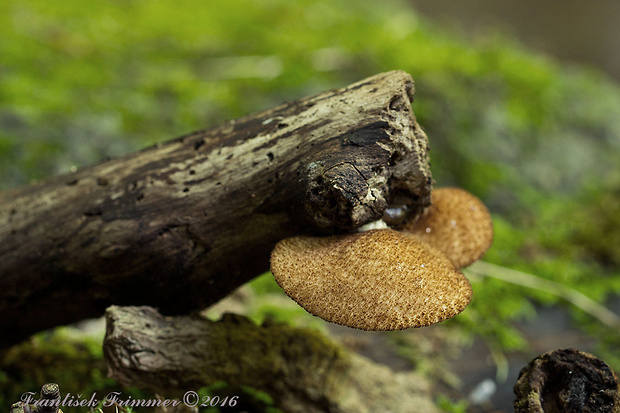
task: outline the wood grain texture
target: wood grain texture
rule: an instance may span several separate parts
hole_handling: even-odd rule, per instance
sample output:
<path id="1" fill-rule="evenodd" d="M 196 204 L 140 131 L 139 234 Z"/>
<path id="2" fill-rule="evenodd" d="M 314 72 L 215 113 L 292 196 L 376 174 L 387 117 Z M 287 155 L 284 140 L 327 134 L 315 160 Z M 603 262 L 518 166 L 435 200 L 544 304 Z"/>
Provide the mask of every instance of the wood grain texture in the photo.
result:
<path id="1" fill-rule="evenodd" d="M 106 312 L 107 334 L 103 344 L 109 375 L 123 385 L 134 386 L 168 397 L 179 397 L 189 389 L 199 388 L 221 380 L 232 386 L 246 385 L 267 392 L 282 411 L 293 413 L 369 413 L 390 411 L 397 412 L 425 413 L 438 412 L 433 402 L 430 382 L 414 372 L 396 373 L 363 357 L 346 351 L 316 332 L 273 323 L 257 326 L 245 317 L 228 314 L 216 322 L 194 316 L 165 317 L 150 307 L 124 307 L 112 306 Z"/>
<path id="2" fill-rule="evenodd" d="M 7 315 L 0 319 L 1 341 L 12 343 L 40 330 L 103 314 L 107 305 L 153 305 L 167 314 L 180 314 L 210 306 L 253 277 L 267 270 L 270 251 L 278 240 L 297 234 L 320 234 L 345 232 L 381 217 L 388 205 L 407 206 L 411 214 L 418 215 L 430 202 L 431 179 L 428 162 L 428 141 L 412 114 L 413 81 L 407 73 L 396 71 L 374 76 L 342 89 L 329 91 L 228 122 L 215 128 L 190 134 L 144 150 L 28 186 L 0 192 L 0 314 Z"/>

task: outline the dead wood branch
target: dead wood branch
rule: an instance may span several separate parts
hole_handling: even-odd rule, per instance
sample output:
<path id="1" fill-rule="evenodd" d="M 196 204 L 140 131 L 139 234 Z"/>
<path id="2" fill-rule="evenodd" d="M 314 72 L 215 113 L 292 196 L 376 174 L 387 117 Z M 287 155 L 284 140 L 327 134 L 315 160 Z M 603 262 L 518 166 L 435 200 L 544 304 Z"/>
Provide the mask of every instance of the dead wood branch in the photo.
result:
<path id="1" fill-rule="evenodd" d="M 334 413 L 391 411 L 398 412 L 437 412 L 432 401 L 429 382 L 414 373 L 396 373 L 363 357 L 347 352 L 318 333 L 281 324 L 256 325 L 244 317 L 230 314 L 215 322 L 196 316 L 164 317 L 151 307 L 124 307 L 112 306 L 106 312 L 107 333 L 104 343 L 104 351 L 110 375 L 124 385 L 132 385 L 171 397 L 180 397 L 184 392 L 222 380 L 233 386 L 245 385 L 265 391 L 273 397 L 276 405 L 284 411 L 309 413 L 330 412 Z"/>
<path id="2" fill-rule="evenodd" d="M 250 279 L 267 270 L 270 251 L 278 240 L 295 234 L 344 232 L 381 217 L 388 205 L 407 206 L 415 216 L 429 204 L 431 179 L 429 173 L 427 138 L 414 119 L 410 105 L 413 94 L 413 81 L 407 73 L 396 71 L 377 75 L 342 89 L 330 91 L 237 119 L 218 127 L 184 136 L 166 143 L 31 185 L 0 193 L 0 306 L 2 339 L 5 344 L 25 338 L 33 332 L 99 315 L 110 305 L 153 305 L 167 314 L 181 314 L 213 304 Z"/>

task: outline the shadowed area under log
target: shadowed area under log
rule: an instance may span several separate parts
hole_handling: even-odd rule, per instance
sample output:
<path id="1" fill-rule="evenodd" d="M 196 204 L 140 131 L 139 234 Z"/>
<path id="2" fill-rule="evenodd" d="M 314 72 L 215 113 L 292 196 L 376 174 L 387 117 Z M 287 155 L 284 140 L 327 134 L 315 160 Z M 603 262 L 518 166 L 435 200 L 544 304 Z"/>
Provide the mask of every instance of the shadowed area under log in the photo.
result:
<path id="1" fill-rule="evenodd" d="M 150 307 L 124 307 L 112 306 L 106 312 L 107 329 L 104 350 L 110 376 L 127 386 L 133 385 L 169 397 L 179 397 L 188 389 L 197 388 L 222 380 L 233 386 L 248 386 L 265 391 L 273 397 L 276 405 L 285 412 L 298 413 L 328 412 L 333 413 L 368 413 L 382 411 L 432 413 L 438 411 L 433 402 L 430 382 L 415 372 L 397 373 L 356 354 L 347 352 L 316 332 L 292 327 L 284 324 L 266 323 L 259 327 L 243 316 L 228 314 L 216 322 L 195 316 L 164 317 Z"/>

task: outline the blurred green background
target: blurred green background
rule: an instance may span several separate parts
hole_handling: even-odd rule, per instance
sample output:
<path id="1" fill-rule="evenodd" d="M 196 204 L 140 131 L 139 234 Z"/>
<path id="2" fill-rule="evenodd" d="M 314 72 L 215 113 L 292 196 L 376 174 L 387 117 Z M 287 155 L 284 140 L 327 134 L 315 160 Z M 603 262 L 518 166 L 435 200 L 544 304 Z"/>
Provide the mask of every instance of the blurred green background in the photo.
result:
<path id="1" fill-rule="evenodd" d="M 438 186 L 458 185 L 481 197 L 492 211 L 497 235 L 485 261 L 532 274 L 533 279 L 550 280 L 580 292 L 620 314 L 620 121 L 620 89 L 613 81 L 591 68 L 564 65 L 527 50 L 513 39 L 497 31 L 468 41 L 427 21 L 405 1 L 294 1 L 103 0 L 55 2 L 40 0 L 0 1 L 0 190 L 20 185 L 126 152 L 327 89 L 340 87 L 385 70 L 403 69 L 416 80 L 415 114 L 430 138 L 433 175 Z M 493 377 L 504 399 L 492 401 L 500 410 L 522 364 L 543 351 L 582 344 L 620 371 L 620 334 L 554 294 L 479 275 L 473 278 L 474 299 L 465 312 L 441 326 L 461 338 L 459 346 L 464 355 L 481 345 L 490 359 L 480 363 L 504 372 Z M 36 392 L 44 382 L 55 379 L 33 369 L 60 356 L 41 355 L 52 346 L 39 336 L 37 359 L 28 365 L 29 350 L 15 350 L 0 364 L 0 406 L 7 408 L 25 388 Z M 271 305 L 280 293 L 268 276 L 253 281 L 254 293 L 271 297 L 250 311 L 258 320 L 267 316 L 295 323 L 298 312 Z M 81 356 L 93 363 L 74 376 L 82 391 L 108 385 L 97 344 L 89 341 Z M 447 390 L 453 400 L 464 399 L 483 376 L 473 376 Z M 564 328 L 542 345 L 531 332 L 556 324 L 559 316 Z M 489 409 L 470 402 L 470 412 Z M 401 351 L 407 340 L 393 339 Z"/>

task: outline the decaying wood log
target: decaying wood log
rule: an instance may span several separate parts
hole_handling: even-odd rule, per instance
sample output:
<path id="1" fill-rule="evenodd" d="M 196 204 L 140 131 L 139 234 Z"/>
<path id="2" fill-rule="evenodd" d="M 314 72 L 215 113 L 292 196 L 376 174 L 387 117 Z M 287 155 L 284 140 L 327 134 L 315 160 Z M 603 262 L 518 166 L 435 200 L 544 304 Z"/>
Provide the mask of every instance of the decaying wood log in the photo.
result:
<path id="1" fill-rule="evenodd" d="M 615 372 L 602 360 L 589 353 L 582 352 L 576 349 L 569 348 L 550 351 L 537 357 L 521 370 L 518 380 L 514 387 L 515 398 L 514 405 L 515 413 L 620 413 L 620 380 Z"/>
<path id="2" fill-rule="evenodd" d="M 0 327 L 4 344 L 14 342 L 42 329 L 100 315 L 108 305 L 153 305 L 167 314 L 181 314 L 213 304 L 250 279 L 267 270 L 270 251 L 278 240 L 295 234 L 344 232 L 381 217 L 387 206 L 406 206 L 414 216 L 429 205 L 431 181 L 428 163 L 427 138 L 414 119 L 410 105 L 413 94 L 413 81 L 407 73 L 396 71 L 377 75 L 342 89 L 330 91 L 232 121 L 213 129 L 197 132 L 150 148 L 28 186 L 0 192 L 0 315 Z"/>
<path id="3" fill-rule="evenodd" d="M 109 374 L 123 385 L 135 385 L 145 390 L 171 397 L 180 397 L 184 392 L 222 380 L 233 386 L 247 385 L 265 391 L 273 397 L 276 405 L 285 412 L 313 413 L 326 412 L 434 412 L 438 411 L 431 398 L 429 381 L 414 373 L 396 373 L 365 358 L 345 351 L 318 333 L 281 324 L 256 325 L 244 317 L 229 314 L 216 322 L 195 316 L 164 317 L 151 307 L 122 307 L 112 306 L 106 312 L 107 331 L 103 346 Z"/>

